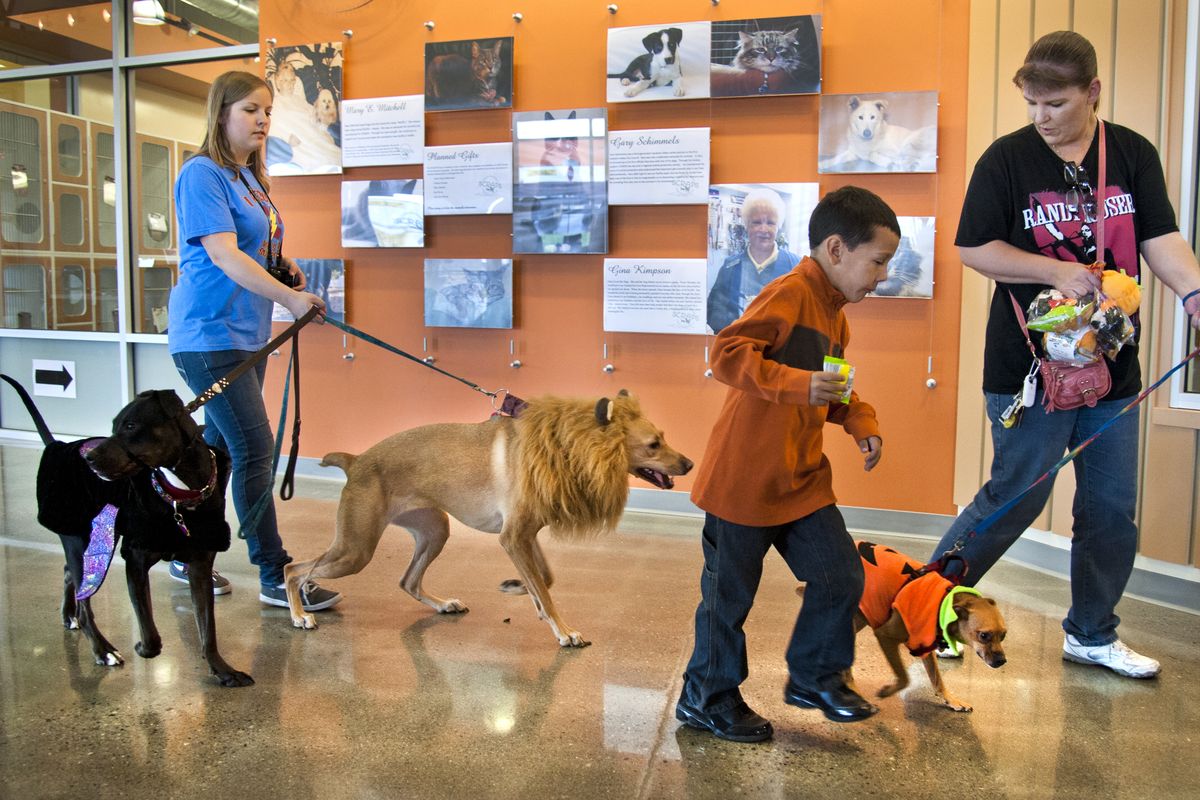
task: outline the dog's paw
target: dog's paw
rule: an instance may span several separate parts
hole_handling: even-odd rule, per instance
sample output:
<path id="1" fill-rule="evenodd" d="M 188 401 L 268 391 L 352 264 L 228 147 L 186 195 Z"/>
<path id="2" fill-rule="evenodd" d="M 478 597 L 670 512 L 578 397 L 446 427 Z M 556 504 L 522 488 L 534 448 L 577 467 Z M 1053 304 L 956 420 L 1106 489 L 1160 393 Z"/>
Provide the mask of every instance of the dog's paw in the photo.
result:
<path id="1" fill-rule="evenodd" d="M 878 698 L 884 698 L 892 696 L 902 690 L 907 686 L 907 682 L 896 682 L 883 686 L 877 693 Z"/>
<path id="2" fill-rule="evenodd" d="M 635 86 L 628 89 L 624 92 L 624 96 L 629 97 L 633 97 L 637 96 L 640 92 L 636 86 Z"/>
<path id="3" fill-rule="evenodd" d="M 223 673 L 214 673 L 218 679 L 221 687 L 233 688 L 254 685 L 254 681 L 251 676 L 243 672 L 231 669 L 230 671 Z"/>
<path id="4" fill-rule="evenodd" d="M 149 644 L 139 641 L 135 646 L 135 651 L 140 657 L 149 659 L 157 656 L 161 653 L 162 649 L 161 641 L 153 642 Z"/>
<path id="5" fill-rule="evenodd" d="M 63 618 L 63 627 L 68 630 L 78 630 L 80 626 L 77 618 L 73 616 Z"/>
<path id="6" fill-rule="evenodd" d="M 631 83 L 630 79 L 626 78 L 621 78 L 620 82 L 622 86 L 627 86 Z"/>
<path id="7" fill-rule="evenodd" d="M 98 665 L 114 667 L 117 666 L 123 666 L 124 660 L 120 653 L 116 650 L 112 650 L 97 656 L 95 660 Z"/>
<path id="8" fill-rule="evenodd" d="M 443 601 L 435 607 L 438 612 L 444 614 L 466 613 L 469 609 L 461 601 L 455 598 L 450 598 Z"/>
<path id="9" fill-rule="evenodd" d="M 518 579 L 509 579 L 502 582 L 499 586 L 499 591 L 509 594 L 518 595 L 527 594 L 527 590 L 523 582 Z"/>
<path id="10" fill-rule="evenodd" d="M 674 91 L 674 96 L 681 97 L 685 96 L 685 89 L 681 86 L 677 86 Z"/>
<path id="11" fill-rule="evenodd" d="M 584 647 L 588 646 L 592 643 L 584 639 L 578 631 L 569 631 L 557 636 L 560 646 L 565 647 Z"/>
<path id="12" fill-rule="evenodd" d="M 957 712 L 973 712 L 973 707 L 955 698 L 947 695 L 942 697 L 941 699 L 944 705 L 950 709 Z"/>
<path id="13" fill-rule="evenodd" d="M 292 625 L 297 628 L 310 630 L 318 627 L 314 616 L 310 613 L 305 613 L 299 616 L 292 616 Z"/>

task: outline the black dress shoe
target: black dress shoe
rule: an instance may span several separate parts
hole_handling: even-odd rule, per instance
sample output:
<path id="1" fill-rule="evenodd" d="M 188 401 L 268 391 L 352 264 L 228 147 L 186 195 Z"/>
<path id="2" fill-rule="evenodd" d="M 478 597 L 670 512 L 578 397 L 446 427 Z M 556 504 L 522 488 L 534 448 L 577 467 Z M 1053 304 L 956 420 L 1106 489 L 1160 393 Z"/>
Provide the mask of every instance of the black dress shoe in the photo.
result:
<path id="1" fill-rule="evenodd" d="M 784 690 L 784 699 L 787 704 L 803 708 L 819 708 L 829 720 L 837 722 L 850 722 L 865 719 L 878 712 L 878 708 L 867 701 L 842 682 L 828 689 L 814 690 L 802 688 L 790 680 Z"/>
<path id="2" fill-rule="evenodd" d="M 719 738 L 737 742 L 757 742 L 773 737 L 773 728 L 770 722 L 753 711 L 743 700 L 739 699 L 730 707 L 717 711 L 702 712 L 688 704 L 681 698 L 677 703 L 675 713 L 678 720 L 690 727 L 707 730 Z"/>

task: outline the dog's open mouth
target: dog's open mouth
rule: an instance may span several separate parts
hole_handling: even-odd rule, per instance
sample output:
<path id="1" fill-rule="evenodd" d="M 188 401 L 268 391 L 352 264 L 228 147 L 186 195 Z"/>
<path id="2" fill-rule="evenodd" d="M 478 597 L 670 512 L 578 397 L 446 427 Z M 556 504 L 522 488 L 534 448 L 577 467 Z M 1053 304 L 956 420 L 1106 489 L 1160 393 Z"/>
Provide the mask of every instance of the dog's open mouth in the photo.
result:
<path id="1" fill-rule="evenodd" d="M 671 489 L 675 485 L 672 477 L 664 473 L 644 467 L 638 467 L 635 472 L 639 477 L 656 486 L 663 489 Z"/>

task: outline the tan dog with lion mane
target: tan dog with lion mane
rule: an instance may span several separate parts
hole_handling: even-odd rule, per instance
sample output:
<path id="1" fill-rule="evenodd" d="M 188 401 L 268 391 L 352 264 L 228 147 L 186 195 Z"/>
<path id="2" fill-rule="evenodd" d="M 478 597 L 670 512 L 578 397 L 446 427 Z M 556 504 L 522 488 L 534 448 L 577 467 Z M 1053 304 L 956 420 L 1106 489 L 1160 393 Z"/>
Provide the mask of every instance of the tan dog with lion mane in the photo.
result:
<path id="1" fill-rule="evenodd" d="M 449 537 L 449 515 L 480 532 L 500 533 L 500 543 L 517 568 L 522 582 L 505 581 L 504 591 L 528 591 L 540 618 L 547 620 L 561 646 L 584 646 L 590 643 L 561 619 L 548 593 L 553 578 L 536 537 L 544 526 L 565 540 L 610 531 L 618 523 L 628 497 L 628 474 L 634 474 L 665 490 L 673 487 L 672 477 L 688 473 L 694 463 L 667 445 L 661 431 L 643 415 L 636 399 L 622 390 L 614 400 L 591 401 L 544 397 L 533 400 L 515 417 L 496 417 L 482 423 L 426 425 L 390 436 L 358 456 L 337 452 L 326 455 L 321 464 L 341 467 L 348 477 L 338 506 L 336 536 L 330 548 L 318 558 L 285 566 L 285 585 L 294 626 L 315 629 L 316 620 L 301 607 L 300 585 L 310 579 L 330 579 L 358 573 L 369 563 L 389 522 L 408 529 L 415 541 L 413 557 L 399 585 L 404 591 L 443 614 L 468 610 L 458 599 L 444 599 L 423 591 L 422 577 Z"/>

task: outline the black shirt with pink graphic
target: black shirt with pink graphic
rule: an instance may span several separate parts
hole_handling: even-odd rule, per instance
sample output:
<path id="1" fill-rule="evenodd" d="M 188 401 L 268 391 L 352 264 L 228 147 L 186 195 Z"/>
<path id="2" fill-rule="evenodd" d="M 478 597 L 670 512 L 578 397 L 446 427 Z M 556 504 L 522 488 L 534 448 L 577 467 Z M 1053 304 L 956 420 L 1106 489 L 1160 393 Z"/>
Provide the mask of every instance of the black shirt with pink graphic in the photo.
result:
<path id="1" fill-rule="evenodd" d="M 996 140 L 978 160 L 968 186 L 955 242 L 956 246 L 975 247 L 999 240 L 1026 251 L 1056 259 L 1089 264 L 1097 260 L 1095 223 L 1086 223 L 1081 205 L 1073 209 L 1065 201 L 1071 185 L 1064 174 L 1064 162 L 1044 143 L 1032 124 Z M 1178 230 L 1157 152 L 1147 139 L 1126 127 L 1106 122 L 1107 175 L 1104 196 L 1105 226 L 1105 262 L 1108 269 L 1118 269 L 1135 278 L 1139 275 L 1138 247 L 1144 241 Z M 1009 288 L 1024 309 L 1047 284 L 998 284 L 992 300 L 986 334 L 983 389 L 990 393 L 1016 394 L 1030 368 L 1030 357 L 1008 296 Z M 1136 395 L 1141 389 L 1136 338 L 1109 365 L 1114 379 L 1110 400 Z M 1098 135 L 1088 150 L 1082 165 L 1092 182 L 1098 180 Z M 1030 332 L 1040 354 L 1040 333 Z M 1140 324 L 1136 314 L 1133 322 L 1140 338 Z"/>

